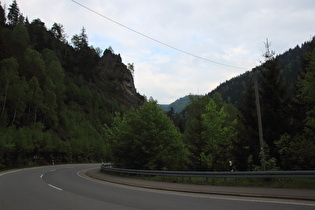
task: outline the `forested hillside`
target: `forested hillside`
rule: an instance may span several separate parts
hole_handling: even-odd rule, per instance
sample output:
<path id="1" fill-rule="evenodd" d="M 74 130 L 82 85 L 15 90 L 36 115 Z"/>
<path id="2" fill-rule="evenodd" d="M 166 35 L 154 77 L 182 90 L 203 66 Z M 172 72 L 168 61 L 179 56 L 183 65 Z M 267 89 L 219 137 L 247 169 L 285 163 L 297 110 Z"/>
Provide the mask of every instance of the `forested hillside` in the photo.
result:
<path id="1" fill-rule="evenodd" d="M 120 55 L 115 54 L 110 46 L 102 54 L 100 49 L 89 46 L 86 32 L 84 26 L 68 43 L 63 25 L 55 23 L 50 29 L 39 19 L 30 21 L 20 13 L 16 0 L 8 8 L 8 15 L 0 5 L 0 168 L 46 164 L 97 161 L 109 161 L 119 167 L 158 170 L 196 170 L 219 171 L 236 170 L 315 170 L 315 38 L 281 55 L 275 56 L 267 46 L 264 62 L 256 68 L 262 120 L 263 140 L 259 139 L 255 93 L 251 71 L 224 83 L 211 93 L 203 97 L 189 97 L 190 102 L 181 114 L 175 113 L 172 109 L 165 114 L 154 99 L 147 100 L 136 92 L 133 81 L 134 64 L 123 64 Z"/>
<path id="2" fill-rule="evenodd" d="M 295 85 L 298 78 L 299 73 L 302 69 L 301 65 L 301 60 L 303 57 L 310 44 L 309 42 L 306 42 L 300 46 L 298 44 L 294 49 L 290 49 L 284 53 L 276 56 L 277 62 L 278 67 L 279 65 L 280 71 L 280 75 L 284 83 L 286 83 L 288 89 L 287 94 L 288 97 L 294 93 L 296 89 Z M 208 94 L 210 97 L 214 95 L 214 93 L 219 93 L 222 97 L 225 102 L 231 103 L 236 106 L 240 106 L 241 100 L 244 96 L 245 90 L 248 83 L 253 77 L 252 71 L 248 71 L 243 74 L 226 81 L 222 83 Z M 263 72 L 264 65 L 261 65 L 255 68 L 258 73 L 258 78 L 262 70 Z"/>
<path id="3" fill-rule="evenodd" d="M 123 112 L 131 107 L 137 107 L 144 103 L 144 97 L 138 94 L 134 86 L 132 73 L 130 68 L 123 64 L 120 55 L 115 54 L 110 46 L 102 56 L 101 49 L 89 46 L 87 34 L 84 28 L 77 34 L 72 37 L 70 44 L 67 40 L 65 30 L 61 24 L 55 23 L 49 28 L 39 19 L 30 21 L 21 14 L 16 0 L 8 8 L 7 15 L 0 2 L 0 153 L 0 168 L 7 167 L 39 164 L 67 162 L 100 161 L 108 156 L 108 148 L 104 138 L 103 125 L 111 123 L 116 112 Z"/>
<path id="4" fill-rule="evenodd" d="M 192 97 L 200 97 L 202 96 L 194 95 L 189 95 L 182 97 L 178 99 L 170 104 L 166 105 L 160 104 L 162 105 L 158 105 L 166 112 L 167 112 L 171 111 L 175 113 L 179 113 L 183 111 L 188 104 L 189 104 L 191 100 L 189 99 Z"/>
<path id="5" fill-rule="evenodd" d="M 315 37 L 310 41 L 305 43 L 301 46 L 275 57 L 270 55 L 261 66 L 254 68 L 258 74 L 258 89 L 260 101 L 262 121 L 263 145 L 264 150 L 261 150 L 259 139 L 256 102 L 252 72 L 246 73 L 223 83 L 205 97 L 194 101 L 186 108 L 180 117 L 187 123 L 184 129 L 184 138 L 188 143 L 193 166 L 198 170 L 211 167 L 214 169 L 222 167 L 217 162 L 223 163 L 230 159 L 234 164 L 236 170 L 276 170 L 315 169 L 315 117 L 314 113 L 315 85 Z M 205 118 L 209 114 L 211 99 L 217 104 L 217 109 L 225 119 L 220 126 L 216 125 L 209 125 L 213 128 L 219 129 L 210 133 L 205 133 L 208 128 L 204 128 Z M 209 123 L 215 123 L 218 116 L 214 115 L 210 118 Z M 221 135 L 227 130 L 231 130 L 229 134 Z M 211 138 L 212 144 L 208 143 Z M 220 134 L 222 138 L 217 138 Z"/>

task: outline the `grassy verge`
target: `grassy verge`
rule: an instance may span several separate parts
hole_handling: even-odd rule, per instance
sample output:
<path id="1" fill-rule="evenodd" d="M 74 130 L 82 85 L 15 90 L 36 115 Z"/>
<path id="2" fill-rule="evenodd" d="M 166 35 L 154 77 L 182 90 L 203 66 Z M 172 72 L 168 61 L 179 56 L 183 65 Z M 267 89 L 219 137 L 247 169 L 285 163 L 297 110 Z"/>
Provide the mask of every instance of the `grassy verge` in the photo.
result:
<path id="1" fill-rule="evenodd" d="M 271 179 L 259 178 L 206 178 L 201 178 L 191 177 L 193 178 L 185 177 L 151 177 L 150 180 L 161 181 L 165 181 L 177 183 L 200 184 L 207 185 L 230 186 L 247 186 L 266 187 L 289 188 L 304 188 L 315 189 L 315 178 L 275 178 Z"/>
<path id="2" fill-rule="evenodd" d="M 176 183 L 196 184 L 205 185 L 228 186 L 232 186 L 255 187 L 264 187 L 285 188 L 298 188 L 311 189 L 315 189 L 315 178 L 257 178 L 215 178 L 193 177 L 179 177 L 157 176 L 136 176 L 120 175 L 133 178 L 157 181 Z"/>

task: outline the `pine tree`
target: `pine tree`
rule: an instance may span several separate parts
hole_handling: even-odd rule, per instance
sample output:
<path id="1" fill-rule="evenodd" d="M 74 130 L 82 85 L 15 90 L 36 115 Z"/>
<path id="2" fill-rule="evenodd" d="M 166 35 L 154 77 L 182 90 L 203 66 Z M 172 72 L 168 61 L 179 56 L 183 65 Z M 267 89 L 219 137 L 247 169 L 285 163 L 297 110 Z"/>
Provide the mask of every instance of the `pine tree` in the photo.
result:
<path id="1" fill-rule="evenodd" d="M 75 49 L 79 50 L 83 50 L 87 48 L 88 48 L 88 38 L 86 33 L 86 29 L 83 27 L 82 26 L 81 32 L 78 36 L 77 34 L 73 36 L 71 40 L 75 48 Z"/>
<path id="2" fill-rule="evenodd" d="M 237 169 L 242 170 L 251 170 L 251 164 L 259 165 L 259 154 L 260 150 L 257 119 L 257 114 L 255 100 L 255 96 L 254 85 L 253 80 L 250 80 L 247 85 L 243 100 L 240 104 L 239 109 L 240 114 L 238 121 L 238 136 L 237 141 L 234 142 L 234 149 L 233 153 L 235 158 L 236 164 Z M 248 161 L 249 157 L 251 159 L 251 163 L 249 165 Z"/>
<path id="3" fill-rule="evenodd" d="M 286 131 L 285 128 L 287 128 L 286 123 L 285 112 L 284 114 L 285 106 L 284 108 L 285 102 L 286 87 L 284 84 L 280 73 L 280 69 L 278 66 L 277 59 L 272 58 L 266 62 L 263 66 L 263 70 L 261 74 L 260 89 L 261 102 L 262 118 L 264 138 L 266 142 L 270 149 L 270 155 L 273 157 L 277 155 L 275 146 L 274 141 L 279 139 L 282 134 Z"/>
<path id="4" fill-rule="evenodd" d="M 67 39 L 66 41 L 67 36 L 65 32 L 64 26 L 62 24 L 54 23 L 50 31 L 53 33 L 54 37 L 61 41 L 61 42 L 66 43 L 67 43 Z"/>
<path id="5" fill-rule="evenodd" d="M 1 1 L 0 4 L 0 29 L 4 27 L 6 23 L 5 11 L 1 4 Z"/>
<path id="6" fill-rule="evenodd" d="M 12 4 L 9 7 L 9 12 L 7 17 L 9 21 L 9 25 L 13 26 L 17 25 L 18 21 L 19 23 L 20 11 L 18 5 L 16 1 L 17 0 L 13 0 Z"/>

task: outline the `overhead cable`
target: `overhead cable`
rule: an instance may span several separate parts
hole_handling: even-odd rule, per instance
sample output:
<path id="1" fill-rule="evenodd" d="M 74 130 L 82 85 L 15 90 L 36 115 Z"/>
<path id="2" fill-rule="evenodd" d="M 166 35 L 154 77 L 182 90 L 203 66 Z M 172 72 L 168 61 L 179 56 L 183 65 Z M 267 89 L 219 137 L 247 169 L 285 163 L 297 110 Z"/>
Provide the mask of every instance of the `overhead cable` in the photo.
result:
<path id="1" fill-rule="evenodd" d="M 224 66 L 232 68 L 242 69 L 246 69 L 246 68 L 230 65 L 212 60 L 199 56 L 189 52 L 173 46 L 157 39 L 147 35 L 134 29 L 129 27 L 114 20 L 92 9 L 74 0 L 70 0 L 73 2 L 78 5 L 95 14 L 116 24 L 126 29 L 144 37 L 155 42 L 165 46 L 172 49 L 180 52 L 193 57 L 209 62 Z"/>

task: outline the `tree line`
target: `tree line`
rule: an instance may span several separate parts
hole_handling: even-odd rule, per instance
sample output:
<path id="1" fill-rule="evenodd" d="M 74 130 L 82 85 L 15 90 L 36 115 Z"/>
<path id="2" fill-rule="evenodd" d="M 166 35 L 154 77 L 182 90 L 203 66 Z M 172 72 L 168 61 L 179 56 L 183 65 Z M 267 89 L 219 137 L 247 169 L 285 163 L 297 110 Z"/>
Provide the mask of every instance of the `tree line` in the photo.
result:
<path id="1" fill-rule="evenodd" d="M 0 3 L 0 146 L 0 168 L 44 164 L 48 164 L 52 162 L 59 163 L 98 161 L 105 160 L 108 156 L 102 125 L 111 123 L 116 112 L 122 112 L 129 106 L 120 104 L 121 96 L 113 90 L 113 85 L 102 84 L 102 88 L 95 85 L 102 82 L 94 77 L 92 69 L 99 62 L 102 51 L 89 45 L 84 26 L 79 34 L 74 35 L 69 44 L 63 25 L 55 22 L 49 30 L 39 18 L 30 22 L 20 11 L 17 2 L 13 1 L 8 8 L 8 15 Z"/>
<path id="2" fill-rule="evenodd" d="M 301 64 L 295 84 L 287 84 L 283 78 L 279 62 L 279 56 L 269 56 L 259 68 L 259 75 L 258 79 L 263 131 L 263 151 L 259 142 L 257 115 L 253 79 L 247 82 L 244 95 L 238 107 L 224 101 L 218 93 L 201 97 L 190 97 L 191 102 L 181 114 L 175 114 L 171 110 L 166 113 L 167 118 L 162 113 L 162 109 L 157 107 L 157 102 L 152 99 L 139 109 L 131 110 L 123 115 L 117 115 L 112 126 L 106 126 L 105 131 L 111 149 L 112 161 L 119 167 L 127 168 L 169 170 L 205 170 L 209 171 L 238 170 L 307 170 L 315 169 L 315 103 L 315 37 L 308 44 L 307 50 L 301 57 Z"/>
<path id="3" fill-rule="evenodd" d="M 92 70 L 100 59 L 101 50 L 89 45 L 85 29 L 72 37 L 72 43 L 68 43 L 63 25 L 55 23 L 49 30 L 38 18 L 30 22 L 19 12 L 17 3 L 13 0 L 7 16 L 0 3 L 0 162 L 0 168 L 42 164 L 67 162 L 109 161 L 120 167 L 142 169 L 173 170 L 208 170 L 213 171 L 232 170 L 263 170 L 262 165 L 268 170 L 299 170 L 315 168 L 314 154 L 315 144 L 315 100 L 315 38 L 308 43 L 299 62 L 289 68 L 298 68 L 298 78 L 293 85 L 285 83 L 282 72 L 290 70 L 282 68 L 280 56 L 271 57 L 257 68 L 264 139 L 264 155 L 259 144 L 256 107 L 253 80 L 251 79 L 244 83 L 245 91 L 235 107 L 229 100 L 225 100 L 218 93 L 201 97 L 191 97 L 191 102 L 181 114 L 164 113 L 152 97 L 141 105 L 122 105 L 118 86 L 119 82 L 114 75 L 110 75 L 112 83 L 107 85 L 94 76 Z M 130 64 L 128 68 L 134 71 L 134 65 Z M 114 53 L 110 47 L 106 52 Z"/>

